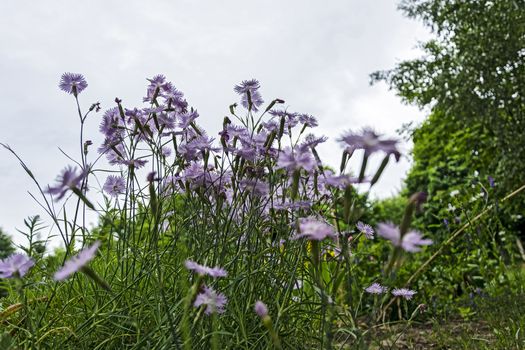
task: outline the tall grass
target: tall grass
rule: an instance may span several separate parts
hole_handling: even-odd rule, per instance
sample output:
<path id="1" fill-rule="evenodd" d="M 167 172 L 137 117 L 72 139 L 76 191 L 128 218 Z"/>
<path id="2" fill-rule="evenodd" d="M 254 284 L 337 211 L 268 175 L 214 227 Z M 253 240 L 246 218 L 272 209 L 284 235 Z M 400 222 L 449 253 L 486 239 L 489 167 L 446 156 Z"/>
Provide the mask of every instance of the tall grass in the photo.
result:
<path id="1" fill-rule="evenodd" d="M 77 168 L 66 168 L 53 186 L 41 186 L 27 165 L 19 158 L 23 168 L 36 183 L 42 198 L 35 198 L 51 218 L 54 233 L 60 238 L 64 248 L 45 255 L 42 248 L 45 240 L 37 239 L 38 221 L 28 223 L 26 254 L 36 263 L 26 275 L 15 269 L 2 283 L 10 295 L 1 300 L 0 320 L 4 333 L 1 344 L 15 348 L 74 349 L 263 349 L 272 348 L 315 349 L 363 345 L 362 338 L 377 321 L 390 316 L 389 300 L 396 300 L 401 318 L 411 318 L 418 306 L 404 290 L 389 293 L 396 285 L 395 273 L 404 257 L 431 243 L 410 229 L 411 216 L 423 199 L 419 194 L 409 200 L 401 226 L 385 225 L 376 233 L 391 241 L 378 249 L 372 247 L 373 229 L 359 223 L 364 212 L 355 184 L 375 185 L 391 158 L 400 159 L 396 140 L 384 139 L 370 129 L 341 135 L 341 165 L 337 172 L 324 165 L 315 148 L 327 138 L 305 134 L 318 124 L 314 117 L 278 108 L 285 102 L 277 98 L 264 106 L 257 81 L 245 81 L 235 87 L 241 105 L 232 104 L 216 142 L 198 124 L 198 114 L 162 75 L 149 79 L 144 108 L 126 108 L 119 99 L 103 115 L 100 129 L 107 139 L 97 151 L 84 134 L 86 119 L 95 117 L 101 106 L 94 104 L 84 113 L 78 96 L 87 85 L 80 75 L 64 75 L 60 88 L 72 94 L 77 104 L 80 127 L 80 158 L 71 157 Z M 102 242 L 97 256 L 81 263 L 71 257 L 95 242 Z M 58 281 L 54 273 L 65 264 L 77 264 L 77 272 L 65 281 Z M 360 151 L 363 158 L 357 177 L 352 177 L 348 160 Z M 86 224 L 86 212 L 95 211 L 99 216 L 99 224 L 90 230 Z M 383 155 L 380 168 L 369 170 L 369 157 Z M 215 277 L 206 272 L 215 267 L 227 271 L 227 276 Z M 253 310 L 258 300 L 267 306 L 267 313 Z M 201 270 L 187 269 L 189 261 L 202 265 Z M 363 270 L 361 261 L 374 261 L 371 268 Z M 372 282 L 380 283 L 380 289 L 369 289 Z M 93 200 L 98 192 L 103 197 L 98 203 Z M 221 295 L 228 299 L 222 306 Z"/>

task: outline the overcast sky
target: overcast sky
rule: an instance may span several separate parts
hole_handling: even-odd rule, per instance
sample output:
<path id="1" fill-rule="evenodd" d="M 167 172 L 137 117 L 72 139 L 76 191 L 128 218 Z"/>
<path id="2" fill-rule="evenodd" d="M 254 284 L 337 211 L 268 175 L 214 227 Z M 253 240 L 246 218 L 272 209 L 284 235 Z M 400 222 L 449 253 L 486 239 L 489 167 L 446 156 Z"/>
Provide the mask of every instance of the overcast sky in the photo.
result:
<path id="1" fill-rule="evenodd" d="M 428 37 L 427 31 L 418 23 L 403 17 L 396 9 L 397 0 L 349 0 L 309 1 L 304 0 L 218 1 L 35 1 L 0 1 L 0 102 L 0 142 L 9 144 L 26 162 L 42 184 L 52 183 L 62 168 L 70 163 L 57 148 L 78 156 L 78 119 L 73 98 L 58 89 L 57 85 L 62 72 L 83 73 L 90 85 L 80 96 L 83 107 L 99 100 L 104 109 L 112 107 L 115 96 L 120 97 L 126 107 L 140 106 L 147 78 L 159 73 L 166 75 L 200 113 L 199 123 L 215 136 L 231 103 L 238 102 L 232 86 L 244 79 L 257 78 L 261 83 L 261 92 L 267 102 L 277 97 L 285 100 L 288 110 L 316 115 L 321 125 L 314 133 L 328 135 L 332 140 L 320 149 L 321 157 L 331 164 L 339 164 L 340 147 L 334 140 L 345 130 L 371 126 L 383 133 L 393 136 L 402 123 L 423 120 L 424 112 L 404 105 L 383 83 L 370 87 L 368 74 L 376 70 L 391 68 L 401 60 L 417 56 L 416 43 Z M 22 228 L 25 216 L 43 213 L 27 192 L 37 193 L 35 187 L 14 157 L 0 148 L 0 226 L 19 242 L 15 228 Z M 409 166 L 406 157 L 399 164 L 390 165 L 373 194 L 382 197 L 396 193 Z M 101 113 L 87 120 L 86 136 L 98 144 L 101 140 L 98 131 Z"/>

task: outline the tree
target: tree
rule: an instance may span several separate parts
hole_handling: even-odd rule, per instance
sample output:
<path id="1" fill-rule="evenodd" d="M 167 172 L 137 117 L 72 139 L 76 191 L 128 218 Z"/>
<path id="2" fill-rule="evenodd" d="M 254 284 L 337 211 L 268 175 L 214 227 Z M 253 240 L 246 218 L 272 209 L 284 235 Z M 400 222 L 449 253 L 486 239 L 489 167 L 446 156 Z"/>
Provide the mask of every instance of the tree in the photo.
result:
<path id="1" fill-rule="evenodd" d="M 433 31 L 435 38 L 420 45 L 424 52 L 423 57 L 402 62 L 393 69 L 372 74 L 372 81 L 386 81 L 404 101 L 422 107 L 430 107 L 431 114 L 423 124 L 412 130 L 414 145 L 414 165 L 408 176 L 406 184 L 408 191 L 428 191 L 431 206 L 443 208 L 447 204 L 439 193 L 471 185 L 474 170 L 481 182 L 489 176 L 495 178 L 499 195 L 505 194 L 525 183 L 525 113 L 525 0 L 464 1 L 460 0 L 403 0 L 399 7 L 408 17 L 421 20 Z M 513 212 L 524 207 L 522 196 L 502 209 Z M 423 221 L 427 224 L 437 224 L 437 218 L 427 215 Z"/>
<path id="2" fill-rule="evenodd" d="M 0 259 L 3 259 L 7 257 L 12 254 L 15 250 L 15 249 L 9 236 L 0 229 Z"/>

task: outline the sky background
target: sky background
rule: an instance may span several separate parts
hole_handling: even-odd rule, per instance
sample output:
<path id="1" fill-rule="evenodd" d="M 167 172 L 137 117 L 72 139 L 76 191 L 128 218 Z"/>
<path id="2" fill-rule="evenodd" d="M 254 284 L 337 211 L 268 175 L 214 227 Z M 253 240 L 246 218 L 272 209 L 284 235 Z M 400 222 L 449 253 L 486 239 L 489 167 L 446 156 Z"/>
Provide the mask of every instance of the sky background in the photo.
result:
<path id="1" fill-rule="evenodd" d="M 59 90 L 57 86 L 62 72 L 82 73 L 90 85 L 79 97 L 85 109 L 98 100 L 104 110 L 114 106 L 114 97 L 121 98 L 125 107 L 140 107 L 147 83 L 145 79 L 159 73 L 166 75 L 200 113 L 199 123 L 212 135 L 217 135 L 230 104 L 239 101 L 232 87 L 244 79 L 257 78 L 261 83 L 261 92 L 267 103 L 275 98 L 283 98 L 289 111 L 308 113 L 317 117 L 320 125 L 313 133 L 329 136 L 331 140 L 318 149 L 321 156 L 328 164 L 339 165 L 341 148 L 335 141 L 344 130 L 357 130 L 365 125 L 393 137 L 402 123 L 423 121 L 425 112 L 403 104 L 385 84 L 369 85 L 369 74 L 377 70 L 392 68 L 398 61 L 419 56 L 416 43 L 429 37 L 428 31 L 419 23 L 403 17 L 394 0 L 264 1 L 225 0 L 221 1 L 35 1 L 0 1 L 0 103 L 0 142 L 9 144 L 28 165 L 42 185 L 51 184 L 64 166 L 72 163 L 57 148 L 79 159 L 79 124 L 73 97 Z M 36 188 L 10 152 L 0 149 L 0 226 L 20 244 L 21 238 L 15 228 L 23 228 L 23 218 L 38 213 L 49 222 L 27 191 L 37 194 Z M 406 156 L 398 164 L 390 164 L 372 194 L 376 197 L 387 197 L 397 192 L 410 165 Z M 103 141 L 97 129 L 102 116 L 102 112 L 88 118 L 85 135 L 98 146 Z M 410 144 L 403 144 L 405 154 L 410 148 Z"/>

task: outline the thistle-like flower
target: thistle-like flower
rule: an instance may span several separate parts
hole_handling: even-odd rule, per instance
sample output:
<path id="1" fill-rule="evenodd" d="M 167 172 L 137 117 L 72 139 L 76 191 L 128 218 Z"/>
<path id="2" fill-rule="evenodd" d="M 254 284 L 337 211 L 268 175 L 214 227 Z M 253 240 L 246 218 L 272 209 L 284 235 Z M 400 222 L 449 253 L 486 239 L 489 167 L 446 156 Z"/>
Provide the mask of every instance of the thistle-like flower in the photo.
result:
<path id="1" fill-rule="evenodd" d="M 65 262 L 64 266 L 54 274 L 54 280 L 59 281 L 63 280 L 69 277 L 80 270 L 90 262 L 95 256 L 97 251 L 101 244 L 100 240 L 96 242 L 87 248 L 84 249 L 74 256 Z"/>
<path id="2" fill-rule="evenodd" d="M 373 228 L 369 225 L 360 221 L 356 224 L 357 229 L 367 237 L 365 238 L 372 239 L 374 238 L 374 232 Z"/>
<path id="3" fill-rule="evenodd" d="M 121 194 L 125 192 L 126 186 L 124 178 L 121 177 L 123 176 L 119 176 L 109 175 L 104 183 L 103 190 L 111 196 L 116 198 Z"/>
<path id="4" fill-rule="evenodd" d="M 57 183 L 55 186 L 48 186 L 46 192 L 52 195 L 56 196 L 54 200 L 59 200 L 63 198 L 67 191 L 78 187 L 81 182 L 86 176 L 87 172 L 83 172 L 77 173 L 77 169 L 68 165 L 56 179 Z"/>
<path id="5" fill-rule="evenodd" d="M 429 239 L 424 239 L 420 233 L 416 231 L 408 231 L 401 239 L 401 234 L 399 228 L 390 223 L 380 223 L 378 226 L 378 234 L 383 237 L 391 241 L 394 246 L 399 247 L 408 252 L 417 252 L 421 251 L 421 246 L 427 245 L 431 245 L 433 241 Z"/>
<path id="6" fill-rule="evenodd" d="M 303 237 L 309 240 L 314 240 L 318 241 L 322 240 L 326 238 L 336 238 L 335 232 L 332 226 L 322 221 L 320 221 L 312 217 L 305 218 L 299 218 L 299 233 L 292 237 L 291 239 L 295 240 Z"/>
<path id="7" fill-rule="evenodd" d="M 34 261 L 26 255 L 17 253 L 11 255 L 4 259 L 0 260 L 0 278 L 6 278 L 23 277 L 29 270 L 34 265 Z"/>
<path id="8" fill-rule="evenodd" d="M 387 288 L 383 286 L 382 286 L 378 283 L 373 283 L 373 284 L 366 288 L 365 289 L 366 292 L 370 294 L 382 294 L 386 292 Z"/>
<path id="9" fill-rule="evenodd" d="M 202 265 L 190 260 L 186 260 L 185 262 L 185 266 L 188 270 L 193 271 L 202 276 L 207 275 L 208 275 L 214 278 L 222 277 L 226 277 L 227 275 L 227 271 L 222 268 L 217 266 L 213 268 L 212 268 Z"/>
<path id="10" fill-rule="evenodd" d="M 202 305 L 206 305 L 205 314 L 209 315 L 215 312 L 219 313 L 223 313 L 225 311 L 224 309 L 227 302 L 227 299 L 225 295 L 221 293 L 218 293 L 210 287 L 204 286 L 202 293 L 198 294 L 193 305 L 198 308 Z"/>
<path id="11" fill-rule="evenodd" d="M 402 289 L 396 289 L 392 290 L 392 294 L 395 296 L 402 297 L 408 300 L 412 299 L 412 297 L 418 292 L 404 288 L 400 288 Z"/>
<path id="12" fill-rule="evenodd" d="M 83 75 L 75 73 L 64 73 L 61 77 L 59 85 L 60 89 L 68 93 L 76 96 L 84 90 L 88 85 Z"/>

